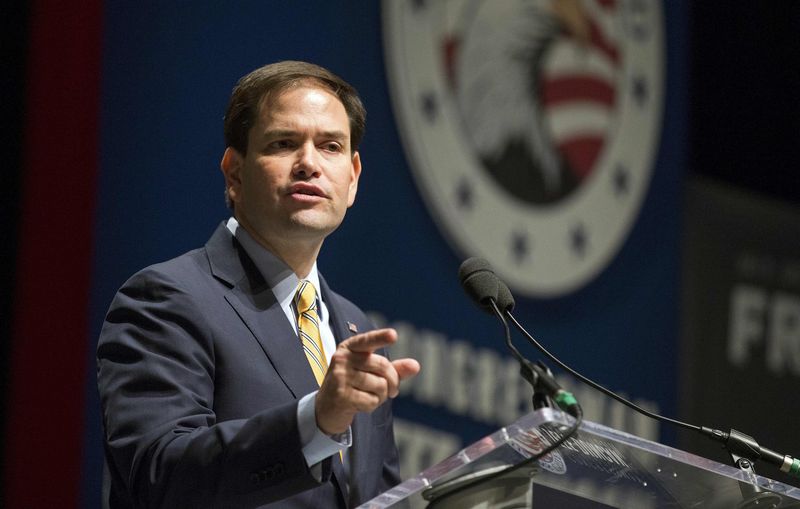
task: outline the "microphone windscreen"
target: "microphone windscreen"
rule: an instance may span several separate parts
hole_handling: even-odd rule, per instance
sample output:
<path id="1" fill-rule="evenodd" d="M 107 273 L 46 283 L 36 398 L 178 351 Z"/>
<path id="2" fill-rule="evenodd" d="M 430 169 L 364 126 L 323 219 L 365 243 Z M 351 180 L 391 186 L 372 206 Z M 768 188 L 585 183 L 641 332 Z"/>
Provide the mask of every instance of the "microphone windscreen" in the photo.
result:
<path id="1" fill-rule="evenodd" d="M 493 312 L 490 304 L 490 300 L 498 301 L 498 295 L 500 283 L 499 280 L 492 270 L 490 264 L 485 259 L 479 258 L 469 258 L 462 263 L 459 269 L 459 279 L 465 291 L 478 305 L 489 313 Z"/>

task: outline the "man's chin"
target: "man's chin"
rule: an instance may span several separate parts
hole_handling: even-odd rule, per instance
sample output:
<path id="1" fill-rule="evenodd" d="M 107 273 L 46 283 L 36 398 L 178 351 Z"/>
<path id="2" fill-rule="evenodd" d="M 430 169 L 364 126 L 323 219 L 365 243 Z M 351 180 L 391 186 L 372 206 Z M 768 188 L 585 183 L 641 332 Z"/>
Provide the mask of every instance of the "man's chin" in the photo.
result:
<path id="1" fill-rule="evenodd" d="M 300 213 L 291 217 L 291 220 L 293 233 L 301 237 L 312 238 L 323 238 L 331 233 L 341 224 L 341 220 L 335 221 L 328 217 L 320 217 L 316 214 Z"/>

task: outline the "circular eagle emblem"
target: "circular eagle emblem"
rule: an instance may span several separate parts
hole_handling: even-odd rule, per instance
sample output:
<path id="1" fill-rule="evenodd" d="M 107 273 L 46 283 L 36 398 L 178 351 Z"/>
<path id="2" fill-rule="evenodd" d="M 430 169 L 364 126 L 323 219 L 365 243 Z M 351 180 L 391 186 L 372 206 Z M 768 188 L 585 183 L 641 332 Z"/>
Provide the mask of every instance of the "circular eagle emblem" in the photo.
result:
<path id="1" fill-rule="evenodd" d="M 386 62 L 394 110 L 414 177 L 434 218 L 451 243 L 465 255 L 485 257 L 516 291 L 532 296 L 553 297 L 575 291 L 591 281 L 614 258 L 635 221 L 648 187 L 659 137 L 663 99 L 663 25 L 660 1 L 646 0 L 384 0 L 383 9 Z"/>

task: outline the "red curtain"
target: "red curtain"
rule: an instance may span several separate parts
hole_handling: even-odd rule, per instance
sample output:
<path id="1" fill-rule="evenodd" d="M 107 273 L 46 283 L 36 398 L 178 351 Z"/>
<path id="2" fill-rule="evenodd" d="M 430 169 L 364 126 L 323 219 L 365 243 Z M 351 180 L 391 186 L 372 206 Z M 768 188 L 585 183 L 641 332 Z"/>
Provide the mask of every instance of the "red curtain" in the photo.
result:
<path id="1" fill-rule="evenodd" d="M 88 317 L 94 209 L 98 161 L 98 139 L 102 28 L 102 3 L 98 0 L 66 3 L 42 0 L 31 3 L 22 157 L 21 203 L 16 286 L 10 357 L 10 391 L 8 397 L 4 480 L 6 508 L 80 507 L 81 470 L 84 429 L 84 394 L 87 381 Z"/>

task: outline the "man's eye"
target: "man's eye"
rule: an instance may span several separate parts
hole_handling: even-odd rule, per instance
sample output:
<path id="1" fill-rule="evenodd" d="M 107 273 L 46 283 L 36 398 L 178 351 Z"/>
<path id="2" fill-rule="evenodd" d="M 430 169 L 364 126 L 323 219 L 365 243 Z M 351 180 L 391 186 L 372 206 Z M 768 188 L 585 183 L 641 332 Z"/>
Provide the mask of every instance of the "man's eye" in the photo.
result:
<path id="1" fill-rule="evenodd" d="M 278 140 L 274 141 L 269 144 L 269 148 L 273 150 L 278 150 L 282 149 L 291 148 L 292 144 L 290 140 Z"/>
<path id="2" fill-rule="evenodd" d="M 342 147 L 339 143 L 331 142 L 323 145 L 323 148 L 328 151 L 333 152 L 340 152 L 342 151 Z"/>

